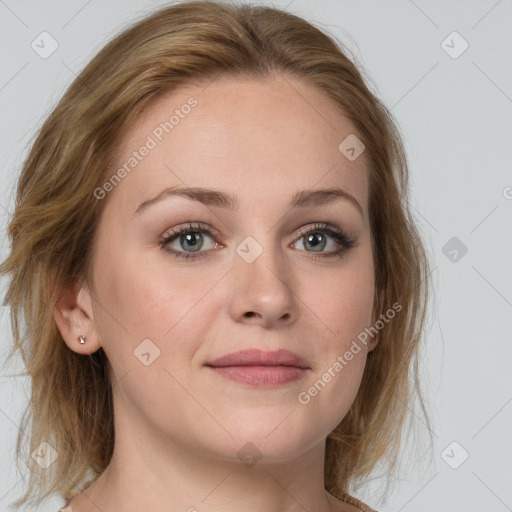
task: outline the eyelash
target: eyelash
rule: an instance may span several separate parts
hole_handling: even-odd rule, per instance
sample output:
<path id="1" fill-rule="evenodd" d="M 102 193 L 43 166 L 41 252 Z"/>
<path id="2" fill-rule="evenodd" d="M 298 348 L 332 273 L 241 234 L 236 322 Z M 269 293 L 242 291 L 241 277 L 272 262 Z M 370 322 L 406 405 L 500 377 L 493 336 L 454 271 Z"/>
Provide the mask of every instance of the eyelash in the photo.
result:
<path id="1" fill-rule="evenodd" d="M 192 259 L 202 257 L 208 251 L 186 252 L 169 249 L 168 245 L 180 236 L 184 234 L 195 233 L 207 234 L 213 237 L 218 237 L 219 233 L 208 225 L 199 222 L 197 223 L 189 223 L 180 227 L 174 228 L 159 241 L 161 248 L 175 258 Z M 347 251 L 355 246 L 355 240 L 351 238 L 342 230 L 331 227 L 327 224 L 323 223 L 319 223 L 300 231 L 298 239 L 306 236 L 310 234 L 322 233 L 331 236 L 341 247 L 337 250 L 333 252 L 320 255 L 313 254 L 313 258 L 329 258 L 340 257 Z"/>

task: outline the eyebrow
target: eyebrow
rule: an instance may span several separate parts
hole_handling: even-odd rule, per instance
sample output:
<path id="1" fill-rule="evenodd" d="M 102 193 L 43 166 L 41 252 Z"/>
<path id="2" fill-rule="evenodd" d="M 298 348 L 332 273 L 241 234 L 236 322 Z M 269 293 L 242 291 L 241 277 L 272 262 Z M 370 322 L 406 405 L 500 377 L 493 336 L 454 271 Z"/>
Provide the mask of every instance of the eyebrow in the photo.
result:
<path id="1" fill-rule="evenodd" d="M 234 211 L 239 211 L 239 200 L 235 195 L 218 190 L 207 189 L 200 187 L 177 187 L 166 188 L 156 196 L 141 203 L 134 212 L 135 216 L 148 209 L 148 207 L 170 197 L 177 196 L 183 197 L 200 202 L 206 206 L 222 208 Z M 289 205 L 289 209 L 299 208 L 316 207 L 330 204 L 340 199 L 349 201 L 357 208 L 363 218 L 364 216 L 363 209 L 358 201 L 344 189 L 337 187 L 309 190 L 303 190 L 296 193 L 292 198 Z"/>

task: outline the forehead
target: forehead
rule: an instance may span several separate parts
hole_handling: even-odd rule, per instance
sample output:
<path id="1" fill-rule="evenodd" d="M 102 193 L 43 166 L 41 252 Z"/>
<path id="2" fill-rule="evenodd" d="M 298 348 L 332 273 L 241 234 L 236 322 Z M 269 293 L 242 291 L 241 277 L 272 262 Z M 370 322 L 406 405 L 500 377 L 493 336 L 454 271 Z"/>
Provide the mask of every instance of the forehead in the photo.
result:
<path id="1" fill-rule="evenodd" d="M 136 152 L 144 146 L 151 147 L 130 172 L 128 177 L 114 194 L 123 196 L 123 200 L 132 207 L 169 186 L 193 186 L 229 190 L 241 198 L 241 202 L 249 198 L 273 201 L 284 194 L 287 201 L 298 190 L 335 186 L 342 187 L 357 198 L 366 214 L 367 210 L 367 171 L 364 151 L 357 159 L 349 159 L 343 151 L 345 142 L 358 134 L 353 124 L 329 97 L 316 88 L 288 77 L 276 76 L 263 79 L 222 77 L 210 82 L 185 86 L 171 92 L 162 93 L 144 109 L 131 126 L 121 143 L 117 164 L 121 166 Z"/>

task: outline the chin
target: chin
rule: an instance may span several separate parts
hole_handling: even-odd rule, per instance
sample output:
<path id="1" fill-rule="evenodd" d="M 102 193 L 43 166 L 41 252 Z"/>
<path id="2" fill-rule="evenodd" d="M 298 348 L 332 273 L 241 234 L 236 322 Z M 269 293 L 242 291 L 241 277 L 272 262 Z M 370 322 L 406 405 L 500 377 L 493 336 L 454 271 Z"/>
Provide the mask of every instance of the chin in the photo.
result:
<path id="1" fill-rule="evenodd" d="M 211 447 L 212 451 L 226 458 L 238 460 L 243 463 L 250 461 L 259 461 L 259 463 L 277 463 L 295 459 L 322 440 L 321 432 L 316 434 L 306 425 L 301 426 L 293 425 L 282 419 L 287 416 L 282 414 L 277 418 L 256 421 L 252 424 L 246 424 L 230 425 L 229 432 L 233 437 L 228 440 L 226 436 L 218 437 Z M 293 417 L 292 413 L 289 418 Z"/>

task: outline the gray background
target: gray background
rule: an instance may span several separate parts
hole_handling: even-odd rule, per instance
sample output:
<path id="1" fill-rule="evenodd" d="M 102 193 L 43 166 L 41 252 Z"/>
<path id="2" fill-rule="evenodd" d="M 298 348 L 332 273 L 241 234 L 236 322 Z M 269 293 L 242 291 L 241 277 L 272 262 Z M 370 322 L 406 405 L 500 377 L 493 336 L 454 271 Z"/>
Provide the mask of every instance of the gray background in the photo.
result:
<path id="1" fill-rule="evenodd" d="M 374 91 L 391 108 L 404 136 L 411 169 L 412 204 L 430 253 L 436 290 L 423 359 L 423 380 L 433 421 L 432 463 L 417 463 L 415 471 L 406 471 L 387 499 L 379 498 L 384 491 L 377 480 L 360 489 L 358 496 L 380 511 L 512 511 L 512 437 L 509 432 L 512 418 L 512 337 L 509 330 L 512 313 L 512 229 L 512 154 L 511 149 L 512 91 L 512 1 L 416 1 L 276 0 L 271 5 L 286 8 L 334 34 L 351 49 L 358 64 L 364 68 Z M 7 255 L 5 228 L 13 203 L 13 186 L 31 138 L 74 77 L 103 44 L 128 23 L 165 2 L 139 0 L 102 2 L 97 0 L 48 2 L 0 0 L 1 55 L 0 102 L 2 111 L 1 136 L 1 258 Z M 26 402 L 27 381 L 7 375 L 22 366 L 3 366 L 0 378 L 0 510 L 4 510 L 22 492 L 23 480 L 14 463 L 13 454 L 20 417 Z M 44 60 L 30 46 L 44 30 L 58 42 L 57 50 Z M 0 354 L 3 359 L 11 342 L 7 309 L 2 307 Z M 37 510 L 54 512 L 62 502 L 54 498 Z"/>

